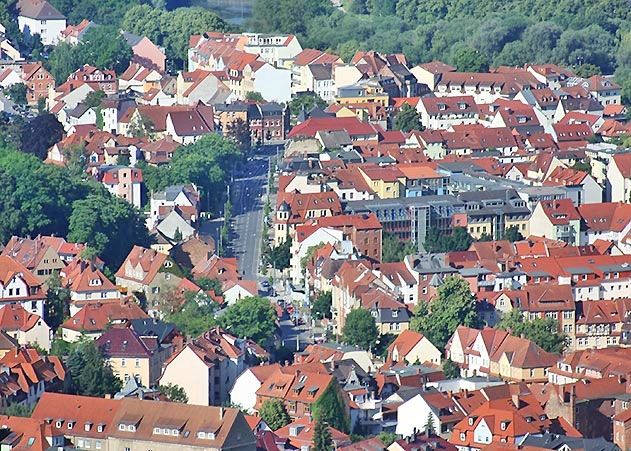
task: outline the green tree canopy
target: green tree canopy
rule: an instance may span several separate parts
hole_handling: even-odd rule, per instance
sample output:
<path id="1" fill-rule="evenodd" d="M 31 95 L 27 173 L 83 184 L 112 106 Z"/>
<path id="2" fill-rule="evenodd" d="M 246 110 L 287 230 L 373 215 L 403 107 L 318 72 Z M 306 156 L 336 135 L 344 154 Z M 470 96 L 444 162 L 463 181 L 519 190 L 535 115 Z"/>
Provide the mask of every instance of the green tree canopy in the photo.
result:
<path id="1" fill-rule="evenodd" d="M 332 317 L 331 306 L 332 308 L 332 293 L 329 291 L 319 293 L 315 299 L 312 304 L 311 311 L 313 318 L 319 320 L 326 318 L 331 319 Z"/>
<path id="2" fill-rule="evenodd" d="M 20 132 L 20 145 L 19 149 L 23 152 L 32 154 L 43 160 L 46 158 L 48 149 L 61 140 L 64 134 L 64 128 L 54 115 L 50 114 L 41 114 L 23 123 Z"/>
<path id="3" fill-rule="evenodd" d="M 219 318 L 220 325 L 231 333 L 241 338 L 249 338 L 260 344 L 266 344 L 272 339 L 276 330 L 276 313 L 274 308 L 268 300 L 257 296 L 258 297 L 247 297 L 239 300 L 234 304 L 228 307 Z"/>
<path id="4" fill-rule="evenodd" d="M 188 403 L 188 397 L 184 389 L 180 386 L 169 383 L 168 384 L 159 386 L 160 393 L 167 397 L 169 401 L 173 402 L 184 403 L 184 404 Z"/>
<path id="5" fill-rule="evenodd" d="M 122 383 L 116 376 L 96 345 L 93 340 L 86 340 L 73 348 L 68 358 L 67 363 L 68 376 L 70 376 L 72 393 L 87 396 L 102 397 L 106 395 L 113 395 L 121 389 Z"/>
<path id="6" fill-rule="evenodd" d="M 198 7 L 180 7 L 170 11 L 152 7 L 146 3 L 129 8 L 125 14 L 122 25 L 125 30 L 140 35 L 146 36 L 156 44 L 164 47 L 169 63 L 176 68 L 183 68 L 187 55 L 189 37 L 194 34 L 199 34 L 211 31 L 227 31 L 229 27 L 220 17 L 209 9 Z"/>
<path id="7" fill-rule="evenodd" d="M 279 429 L 285 426 L 291 422 L 291 418 L 287 412 L 281 399 L 273 399 L 264 401 L 259 411 L 259 415 L 268 426 L 274 431 Z"/>
<path id="8" fill-rule="evenodd" d="M 313 434 L 314 450 L 317 451 L 334 451 L 334 446 L 330 430 L 327 424 L 321 421 L 316 421 Z"/>
<path id="9" fill-rule="evenodd" d="M 95 250 L 98 255 L 102 257 L 107 264 L 113 268 L 118 268 L 134 245 L 148 247 L 151 242 L 143 219 L 140 213 L 126 201 L 104 194 L 104 187 L 102 193 L 89 194 L 86 198 L 77 200 L 72 204 L 72 213 L 69 219 L 69 227 L 68 238 L 74 242 L 86 243 Z"/>
<path id="10" fill-rule="evenodd" d="M 496 326 L 498 328 L 510 331 L 515 336 L 523 336 L 531 340 L 540 347 L 546 351 L 556 353 L 563 353 L 567 342 L 567 335 L 558 331 L 558 322 L 552 318 L 538 318 L 531 320 L 526 320 L 523 315 L 519 310 L 515 309 L 503 316 Z"/>
<path id="11" fill-rule="evenodd" d="M 485 55 L 479 51 L 470 47 L 462 46 L 455 50 L 452 57 L 452 62 L 460 72 L 486 72 L 489 68 L 489 62 Z"/>
<path id="12" fill-rule="evenodd" d="M 25 83 L 15 83 L 6 89 L 5 92 L 12 101 L 18 104 L 23 105 L 27 105 L 27 89 Z"/>
<path id="13" fill-rule="evenodd" d="M 511 242 L 514 242 L 523 240 L 524 238 L 520 231 L 519 230 L 518 226 L 514 225 L 512 225 L 505 229 L 504 235 L 504 239 L 505 239 Z"/>
<path id="14" fill-rule="evenodd" d="M 316 106 L 324 110 L 327 106 L 327 103 L 321 97 L 314 93 L 309 92 L 307 93 L 302 93 L 294 97 L 291 101 L 289 105 L 291 114 L 297 116 L 303 109 L 308 112 L 314 107 Z"/>
<path id="15" fill-rule="evenodd" d="M 465 280 L 450 276 L 438 289 L 437 298 L 430 303 L 420 303 L 415 310 L 410 326 L 412 330 L 422 332 L 437 348 L 442 350 L 459 325 L 470 327 L 480 327 L 482 323 L 476 312 L 476 298 L 472 293 L 469 285 Z"/>
<path id="16" fill-rule="evenodd" d="M 454 362 L 450 359 L 446 359 L 443 363 L 443 372 L 446 379 L 455 379 L 460 377 L 460 367 Z"/>
<path id="17" fill-rule="evenodd" d="M 313 407 L 313 416 L 315 420 L 329 425 L 345 433 L 349 433 L 349 420 L 346 414 L 345 404 L 341 394 L 335 382 L 332 382 L 325 390 L 315 403 Z"/>
<path id="18" fill-rule="evenodd" d="M 219 307 L 207 294 L 201 294 L 190 291 L 184 293 L 184 302 L 180 306 L 181 298 L 176 291 L 166 291 L 162 304 L 168 313 L 165 316 L 166 321 L 175 324 L 179 330 L 189 337 L 197 337 L 217 324 L 215 315 Z"/>
<path id="19" fill-rule="evenodd" d="M 361 308 L 351 310 L 347 315 L 342 333 L 344 342 L 350 345 L 357 346 L 363 349 L 367 350 L 376 345 L 379 334 L 374 318 L 368 310 Z"/>
<path id="20" fill-rule="evenodd" d="M 435 228 L 431 228 L 428 232 L 424 244 L 425 250 L 429 253 L 435 253 L 457 251 L 463 251 L 468 249 L 473 241 L 473 239 L 467 232 L 465 228 L 456 226 L 451 234 L 442 234 Z"/>
<path id="21" fill-rule="evenodd" d="M 382 239 L 382 260 L 384 263 L 397 262 L 402 262 L 405 256 L 416 254 L 417 252 L 416 246 L 410 241 L 405 242 L 400 240 L 396 235 L 389 233 L 384 233 Z"/>
<path id="22" fill-rule="evenodd" d="M 422 130 L 421 119 L 419 112 L 414 108 L 409 105 L 410 104 L 405 103 L 401 108 L 399 112 L 395 117 L 393 125 L 394 129 L 402 131 L 407 133 L 413 130 Z"/>

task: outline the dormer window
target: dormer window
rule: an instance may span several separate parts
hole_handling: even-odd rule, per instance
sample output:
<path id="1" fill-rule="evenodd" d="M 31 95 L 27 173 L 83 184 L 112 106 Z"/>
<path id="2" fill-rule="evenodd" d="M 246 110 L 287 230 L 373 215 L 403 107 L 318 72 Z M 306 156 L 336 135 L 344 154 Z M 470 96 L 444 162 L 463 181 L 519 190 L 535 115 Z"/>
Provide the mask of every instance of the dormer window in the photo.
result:
<path id="1" fill-rule="evenodd" d="M 84 426 L 84 430 L 86 431 L 90 431 L 92 426 L 92 423 L 88 422 L 86 422 Z"/>
<path id="2" fill-rule="evenodd" d="M 447 107 L 447 105 L 442 103 L 439 103 L 438 105 L 438 109 L 441 111 L 445 111 Z"/>
<path id="3" fill-rule="evenodd" d="M 459 109 L 464 110 L 467 108 L 467 104 L 465 103 L 460 103 L 458 104 L 459 108 Z"/>
<path id="4" fill-rule="evenodd" d="M 97 432 L 98 432 L 102 433 L 104 430 L 104 424 L 100 424 L 98 425 L 97 426 Z"/>
<path id="5" fill-rule="evenodd" d="M 61 428 L 63 424 L 63 420 L 58 420 L 56 423 L 56 428 Z"/>
<path id="6" fill-rule="evenodd" d="M 504 431 L 506 430 L 508 426 L 508 422 L 506 421 L 502 421 L 500 425 L 501 430 Z"/>
<path id="7" fill-rule="evenodd" d="M 74 421 L 69 421 L 67 425 L 67 427 L 69 430 L 73 429 L 74 425 Z"/>

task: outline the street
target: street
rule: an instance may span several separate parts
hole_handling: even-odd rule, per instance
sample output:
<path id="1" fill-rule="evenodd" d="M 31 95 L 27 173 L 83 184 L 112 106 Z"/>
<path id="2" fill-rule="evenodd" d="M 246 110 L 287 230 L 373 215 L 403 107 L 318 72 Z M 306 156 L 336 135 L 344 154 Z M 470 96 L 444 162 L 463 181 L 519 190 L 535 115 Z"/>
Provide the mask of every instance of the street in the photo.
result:
<path id="1" fill-rule="evenodd" d="M 242 178 L 235 178 L 230 188 L 233 213 L 232 234 L 231 238 L 232 244 L 232 255 L 238 258 L 241 273 L 245 279 L 257 280 L 259 265 L 261 258 L 261 236 L 263 224 L 263 209 L 267 187 L 269 156 L 259 156 L 246 163 Z"/>

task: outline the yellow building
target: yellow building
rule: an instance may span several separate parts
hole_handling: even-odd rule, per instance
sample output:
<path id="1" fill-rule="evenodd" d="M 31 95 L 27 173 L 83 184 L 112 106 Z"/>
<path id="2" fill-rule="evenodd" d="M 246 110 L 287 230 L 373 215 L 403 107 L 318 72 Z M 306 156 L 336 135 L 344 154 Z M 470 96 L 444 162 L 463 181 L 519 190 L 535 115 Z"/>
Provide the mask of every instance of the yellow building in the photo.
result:
<path id="1" fill-rule="evenodd" d="M 403 197 L 406 184 L 406 178 L 400 170 L 394 166 L 389 167 L 369 166 L 364 166 L 359 168 L 359 172 L 380 199 L 391 199 Z"/>

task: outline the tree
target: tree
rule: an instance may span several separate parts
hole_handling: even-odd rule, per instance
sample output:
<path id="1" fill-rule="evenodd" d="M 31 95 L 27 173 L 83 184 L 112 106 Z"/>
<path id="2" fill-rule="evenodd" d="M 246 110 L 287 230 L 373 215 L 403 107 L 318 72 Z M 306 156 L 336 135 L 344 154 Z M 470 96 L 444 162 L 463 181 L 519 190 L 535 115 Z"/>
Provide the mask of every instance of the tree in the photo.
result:
<path id="1" fill-rule="evenodd" d="M 327 103 L 320 96 L 315 93 L 311 92 L 308 92 L 299 94 L 292 99 L 289 105 L 291 114 L 297 116 L 303 109 L 307 112 L 316 106 L 322 109 L 327 108 Z"/>
<path id="2" fill-rule="evenodd" d="M 332 295 L 330 291 L 319 293 L 315 300 L 312 302 L 311 312 L 314 319 L 319 320 L 326 318 L 331 320 L 332 316 L 331 308 L 332 306 Z"/>
<path id="3" fill-rule="evenodd" d="M 260 103 L 265 102 L 265 100 L 260 92 L 252 91 L 250 91 L 246 93 L 246 100 L 251 102 Z"/>
<path id="4" fill-rule="evenodd" d="M 88 93 L 83 103 L 89 108 L 94 108 L 99 107 L 102 101 L 106 96 L 105 92 L 101 90 L 93 91 Z"/>
<path id="5" fill-rule="evenodd" d="M 234 121 L 228 124 L 227 129 L 227 137 L 233 141 L 244 155 L 247 155 L 250 151 L 252 139 L 251 136 L 251 132 L 248 123 L 242 119 L 239 118 Z"/>
<path id="6" fill-rule="evenodd" d="M 128 9 L 124 16 L 122 25 L 124 29 L 136 34 L 146 36 L 156 44 L 164 47 L 169 64 L 174 68 L 182 68 L 186 59 L 188 44 L 188 40 L 191 35 L 214 31 L 227 31 L 229 27 L 227 23 L 209 9 L 198 7 L 179 7 L 169 11 L 156 8 L 146 4 L 134 6 Z"/>
<path id="7" fill-rule="evenodd" d="M 566 347 L 567 337 L 565 334 L 558 331 L 558 322 L 552 318 L 538 318 L 531 320 L 526 320 L 523 315 L 519 310 L 515 309 L 503 316 L 496 326 L 498 328 L 510 331 L 515 336 L 523 336 L 531 340 L 540 347 L 546 351 L 556 353 L 562 353 Z"/>
<path id="8" fill-rule="evenodd" d="M 141 213 L 124 200 L 112 196 L 103 189 L 99 189 L 97 193 L 88 195 L 85 199 L 76 200 L 72 205 L 72 213 L 69 219 L 69 229 L 68 238 L 73 242 L 86 243 L 96 251 L 110 267 L 118 268 L 134 245 L 148 247 L 151 241 Z"/>
<path id="9" fill-rule="evenodd" d="M 446 359 L 443 364 L 442 369 L 443 367 L 443 372 L 446 379 L 456 379 L 460 377 L 460 367 L 454 362 L 450 359 Z"/>
<path id="10" fill-rule="evenodd" d="M 346 414 L 345 403 L 340 392 L 335 383 L 331 383 L 320 396 L 313 406 L 313 418 L 317 421 L 325 423 L 345 433 L 349 433 L 349 422 Z"/>
<path id="11" fill-rule="evenodd" d="M 180 231 L 179 227 L 176 227 L 176 229 L 174 233 L 173 240 L 174 242 L 178 243 L 183 240 L 183 238 L 181 230 Z"/>
<path id="12" fill-rule="evenodd" d="M 129 65 L 132 55 L 131 48 L 117 28 L 114 26 L 100 25 L 89 28 L 82 38 L 81 43 L 75 48 L 79 53 L 82 64 L 89 64 L 102 69 L 109 69 L 113 70 L 117 73 L 121 73 L 125 71 Z"/>
<path id="13" fill-rule="evenodd" d="M 33 411 L 35 406 L 29 406 L 26 404 L 22 404 L 14 403 L 9 405 L 3 409 L 3 414 L 8 416 L 23 417 L 27 418 L 31 417 Z"/>
<path id="14" fill-rule="evenodd" d="M 190 337 L 195 337 L 200 335 L 216 325 L 215 315 L 219 308 L 217 304 L 205 293 L 198 293 L 191 291 L 185 292 L 183 296 L 175 290 L 167 290 L 161 298 L 160 303 L 162 307 L 162 311 L 166 313 L 165 317 L 166 321 L 174 324 L 186 335 Z"/>
<path id="15" fill-rule="evenodd" d="M 434 418 L 432 412 L 428 412 L 428 416 L 426 422 L 424 426 L 425 433 L 428 435 L 434 434 L 435 433 L 435 429 Z"/>
<path id="16" fill-rule="evenodd" d="M 167 397 L 169 401 L 174 402 L 181 403 L 185 404 L 188 403 L 188 397 L 185 390 L 180 386 L 174 384 L 168 383 L 168 384 L 159 386 L 160 393 Z"/>
<path id="17" fill-rule="evenodd" d="M 523 235 L 519 232 L 519 227 L 515 225 L 512 225 L 505 229 L 504 234 L 504 239 L 509 241 L 512 242 L 520 241 L 524 239 Z"/>
<path id="18" fill-rule="evenodd" d="M 25 122 L 21 129 L 20 138 L 20 151 L 35 155 L 42 160 L 46 158 L 48 149 L 54 144 L 60 141 L 65 133 L 62 125 L 53 114 L 44 114 L 35 117 Z"/>
<path id="19" fill-rule="evenodd" d="M 415 310 L 410 325 L 411 329 L 422 333 L 439 349 L 443 349 L 455 331 L 457 327 L 461 325 L 474 328 L 483 325 L 477 314 L 476 307 L 477 303 L 468 283 L 462 279 L 450 276 L 438 289 L 437 298 L 429 304 L 424 302 L 419 304 Z"/>
<path id="20" fill-rule="evenodd" d="M 374 346 L 379 336 L 379 333 L 374 318 L 368 310 L 362 308 L 358 308 L 350 311 L 346 317 L 342 333 L 344 342 L 350 345 L 357 346 L 363 349 L 367 350 Z"/>
<path id="21" fill-rule="evenodd" d="M 456 49 L 453 54 L 452 61 L 457 68 L 458 71 L 463 72 L 484 72 L 488 71 L 489 63 L 487 58 L 477 50 L 466 46 L 461 46 Z"/>
<path id="22" fill-rule="evenodd" d="M 384 263 L 397 262 L 402 262 L 405 256 L 416 254 L 417 250 L 414 244 L 410 241 L 406 242 L 401 241 L 395 234 L 388 233 L 384 233 L 382 240 L 382 260 Z"/>
<path id="23" fill-rule="evenodd" d="M 291 244 L 292 240 L 288 237 L 284 242 L 277 246 L 269 249 L 265 257 L 266 261 L 270 264 L 276 269 L 282 271 L 290 267 L 291 265 L 290 258 L 291 260 Z"/>
<path id="24" fill-rule="evenodd" d="M 256 296 L 257 297 L 247 297 L 239 300 L 234 304 L 225 309 L 224 313 L 220 316 L 219 321 L 220 325 L 231 333 L 240 338 L 249 338 L 260 344 L 265 344 L 271 340 L 276 330 L 276 311 L 267 299 Z"/>
<path id="25" fill-rule="evenodd" d="M 216 295 L 220 296 L 223 294 L 222 287 L 222 282 L 217 279 L 203 277 L 196 280 L 196 284 L 205 291 L 213 291 Z"/>
<path id="26" fill-rule="evenodd" d="M 285 408 L 282 400 L 278 399 L 273 399 L 264 401 L 259 411 L 259 415 L 268 426 L 274 431 L 279 429 L 285 426 L 291 422 L 291 419 Z"/>
<path id="27" fill-rule="evenodd" d="M 43 115 L 47 113 L 48 111 L 46 103 L 46 99 L 43 97 L 39 97 L 37 100 L 37 114 L 39 115 Z"/>
<path id="28" fill-rule="evenodd" d="M 318 250 L 323 248 L 326 244 L 327 243 L 322 242 L 316 245 L 310 246 L 309 246 L 305 254 L 301 259 L 300 264 L 301 262 L 301 267 L 303 271 L 307 266 L 312 261 Z"/>
<path id="29" fill-rule="evenodd" d="M 332 438 L 331 433 L 327 424 L 321 421 L 316 421 L 313 434 L 314 450 L 317 451 L 333 451 L 334 447 Z"/>
<path id="30" fill-rule="evenodd" d="M 121 381 L 115 375 L 111 367 L 104 358 L 94 341 L 90 340 L 86 340 L 74 348 L 70 354 L 67 361 L 67 369 L 70 377 L 72 393 L 85 396 L 102 397 L 106 395 L 113 395 L 121 389 L 122 385 Z"/>
<path id="31" fill-rule="evenodd" d="M 479 242 L 484 242 L 493 241 L 493 236 L 490 234 L 486 232 L 483 232 L 477 240 Z"/>
<path id="32" fill-rule="evenodd" d="M 393 125 L 394 129 L 402 131 L 406 133 L 415 130 L 422 130 L 423 128 L 421 125 L 421 118 L 419 113 L 416 109 L 405 103 L 401 108 L 399 112 L 396 116 Z"/>
<path id="33" fill-rule="evenodd" d="M 295 34 L 302 34 L 306 32 L 309 21 L 314 18 L 320 16 L 328 16 L 333 10 L 329 0 L 257 0 L 254 4 L 252 10 L 252 16 L 250 22 L 250 27 L 261 32 L 279 32 Z"/>
<path id="34" fill-rule="evenodd" d="M 22 105 L 27 105 L 27 86 L 23 83 L 16 83 L 6 88 L 5 92 L 11 100 L 17 104 Z"/>
<path id="35" fill-rule="evenodd" d="M 426 252 L 431 253 L 435 253 L 457 251 L 463 251 L 468 249 L 473 241 L 473 239 L 467 232 L 465 228 L 461 227 L 455 227 L 452 233 L 448 235 L 442 233 L 435 228 L 431 228 L 427 233 L 424 245 Z"/>
<path id="36" fill-rule="evenodd" d="M 396 433 L 392 432 L 382 432 L 378 434 L 378 437 L 386 448 L 388 447 L 397 440 L 397 436 Z"/>
<path id="37" fill-rule="evenodd" d="M 44 317 L 45 322 L 47 323 L 52 330 L 56 330 L 70 314 L 69 310 L 70 294 L 69 290 L 61 284 L 61 280 L 58 274 L 55 273 L 50 276 L 46 282 L 48 289 L 46 295 L 46 299 Z"/>
<path id="38" fill-rule="evenodd" d="M 65 81 L 71 73 L 78 69 L 82 65 L 79 53 L 73 45 L 65 42 L 61 42 L 56 45 L 50 54 L 46 64 L 47 68 L 56 81 L 61 82 Z"/>
<path id="39" fill-rule="evenodd" d="M 595 75 L 601 75 L 602 73 L 601 68 L 593 64 L 582 64 L 574 71 L 577 76 L 584 78 L 588 78 Z"/>

